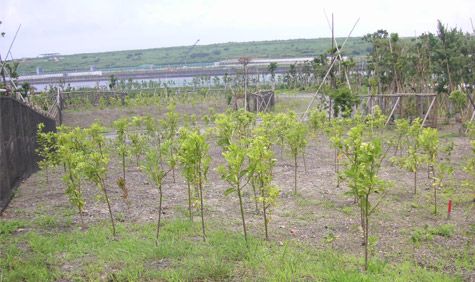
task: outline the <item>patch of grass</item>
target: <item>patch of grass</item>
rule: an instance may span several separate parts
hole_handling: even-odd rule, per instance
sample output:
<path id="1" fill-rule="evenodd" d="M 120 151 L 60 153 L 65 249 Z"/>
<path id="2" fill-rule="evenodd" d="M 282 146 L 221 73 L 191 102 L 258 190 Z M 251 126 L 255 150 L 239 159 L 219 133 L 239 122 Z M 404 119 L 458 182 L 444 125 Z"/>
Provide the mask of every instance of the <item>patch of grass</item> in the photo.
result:
<path id="1" fill-rule="evenodd" d="M 32 231 L 18 236 L 6 238 L 0 237 L 0 274 L 5 281 L 98 280 L 125 281 L 163 280 L 184 281 L 220 281 L 227 280 L 250 281 L 294 281 L 299 280 L 326 281 L 447 281 L 459 279 L 426 270 L 408 262 L 397 265 L 375 259 L 370 262 L 369 270 L 365 273 L 360 270 L 362 259 L 330 250 L 319 250 L 295 241 L 284 241 L 283 246 L 251 237 L 247 245 L 241 234 L 216 229 L 212 223 L 209 224 L 208 239 L 205 243 L 200 239 L 200 225 L 191 223 L 186 220 L 165 221 L 161 234 L 159 245 L 155 246 L 154 238 L 155 224 L 118 224 L 118 236 L 114 240 L 106 224 L 95 225 L 84 231 L 76 230 L 51 234 L 43 234 Z"/>
<path id="2" fill-rule="evenodd" d="M 433 227 L 425 226 L 422 228 L 416 228 L 412 234 L 411 236 L 411 240 L 415 243 L 417 243 L 425 241 L 431 241 L 433 238 L 433 236 L 450 237 L 455 233 L 455 228 L 453 225 L 449 224 L 444 224 L 439 226 Z"/>
<path id="3" fill-rule="evenodd" d="M 454 225 L 448 224 L 442 224 L 444 225 L 437 226 L 430 230 L 433 235 L 436 235 L 444 237 L 452 237 L 455 232 L 455 228 Z"/>
<path id="4" fill-rule="evenodd" d="M 347 206 L 343 207 L 339 210 L 346 215 L 352 215 L 354 212 L 354 210 L 352 206 Z"/>
<path id="5" fill-rule="evenodd" d="M 42 216 L 38 216 L 35 221 L 37 225 L 42 226 L 40 227 L 51 228 L 56 227 L 58 226 L 58 222 L 56 218 L 56 217 L 49 215 L 40 215 Z"/>
<path id="6" fill-rule="evenodd" d="M 335 207 L 335 203 L 333 201 L 329 200 L 324 200 L 323 202 L 322 200 L 321 206 L 326 209 L 334 209 Z"/>
<path id="7" fill-rule="evenodd" d="M 25 227 L 25 223 L 23 221 L 11 220 L 0 220 L 0 236 L 4 236 L 12 234 L 17 230 L 20 228 L 21 228 Z"/>
<path id="8" fill-rule="evenodd" d="M 294 196 L 294 199 L 297 205 L 301 207 L 304 207 L 315 206 L 319 204 L 318 200 L 310 198 L 311 197 L 306 197 L 298 193 Z"/>

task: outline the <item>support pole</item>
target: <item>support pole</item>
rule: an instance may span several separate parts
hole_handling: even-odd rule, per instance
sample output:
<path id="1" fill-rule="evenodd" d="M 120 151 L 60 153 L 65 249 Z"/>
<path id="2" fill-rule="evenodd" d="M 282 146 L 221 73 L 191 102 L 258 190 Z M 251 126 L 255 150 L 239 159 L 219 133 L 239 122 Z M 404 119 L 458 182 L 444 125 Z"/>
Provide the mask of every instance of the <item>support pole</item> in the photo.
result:
<path id="1" fill-rule="evenodd" d="M 432 108 L 435 102 L 437 96 L 434 96 L 425 115 L 423 121 L 421 125 L 421 127 L 425 127 L 424 126 L 429 114 L 430 114 Z"/>
<path id="2" fill-rule="evenodd" d="M 388 124 L 392 117 L 399 103 L 401 97 L 399 96 L 396 101 L 389 116 L 388 117 L 387 122 L 386 120 L 385 127 Z"/>
<path id="3" fill-rule="evenodd" d="M 335 63 L 335 60 L 334 60 L 329 67 L 317 90 L 304 113 L 302 114 L 301 119 L 302 120 L 304 120 L 308 112 L 312 106 L 315 100 L 319 93 L 319 92 L 325 81 L 332 69 Z M 354 30 L 360 19 L 358 18 L 350 32 L 345 40 L 342 45 L 342 49 L 346 43 L 348 39 L 351 35 Z"/>

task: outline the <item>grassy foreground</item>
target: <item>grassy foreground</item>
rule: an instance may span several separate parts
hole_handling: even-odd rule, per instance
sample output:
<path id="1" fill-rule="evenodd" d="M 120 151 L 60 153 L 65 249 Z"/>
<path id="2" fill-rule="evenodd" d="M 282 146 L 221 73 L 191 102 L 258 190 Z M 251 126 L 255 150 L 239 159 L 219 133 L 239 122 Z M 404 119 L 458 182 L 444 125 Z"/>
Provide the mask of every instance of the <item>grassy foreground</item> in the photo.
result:
<path id="1" fill-rule="evenodd" d="M 278 243 L 251 238 L 248 247 L 240 233 L 220 231 L 209 225 L 207 242 L 201 241 L 199 225 L 182 220 L 166 221 L 163 227 L 159 245 L 155 245 L 154 236 L 155 228 L 154 224 L 119 224 L 117 238 L 113 239 L 107 223 L 91 226 L 86 230 L 72 229 L 60 231 L 56 222 L 43 221 L 39 223 L 2 220 L 0 224 L 0 281 L 46 281 L 57 280 L 80 281 L 89 280 L 132 281 L 169 280 L 174 281 L 197 280 L 278 281 L 293 281 L 297 280 L 320 281 L 454 281 L 461 279 L 428 271 L 408 262 L 396 265 L 374 260 L 370 264 L 369 270 L 366 274 L 360 270 L 361 259 L 328 250 L 317 250 L 309 246 L 293 241 Z"/>

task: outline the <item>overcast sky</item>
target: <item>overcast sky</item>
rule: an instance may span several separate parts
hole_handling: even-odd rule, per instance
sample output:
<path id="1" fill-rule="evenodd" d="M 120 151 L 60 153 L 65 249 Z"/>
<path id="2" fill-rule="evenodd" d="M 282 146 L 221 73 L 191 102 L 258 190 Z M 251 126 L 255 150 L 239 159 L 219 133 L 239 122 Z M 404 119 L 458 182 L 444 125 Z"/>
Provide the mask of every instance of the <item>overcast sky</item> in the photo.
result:
<path id="1" fill-rule="evenodd" d="M 151 48 L 193 44 L 199 38 L 201 44 L 242 41 L 327 37 L 331 35 L 326 21 L 324 11 L 335 14 L 335 31 L 337 36 L 346 36 L 356 20 L 361 19 L 353 34 L 358 36 L 381 29 L 386 29 L 390 32 L 397 32 L 404 37 L 429 31 L 435 32 L 437 18 L 451 27 L 457 27 L 467 32 L 472 30 L 470 17 L 475 17 L 475 0 L 454 0 L 448 1 L 426 0 L 402 0 L 396 1 L 380 0 L 337 1 L 297 0 L 236 0 L 232 1 L 220 0 L 73 0 L 0 0 L 0 30 L 7 33 L 5 38 L 0 38 L 0 54 L 5 54 L 19 24 L 22 25 L 13 49 L 13 57 L 34 57 L 39 54 L 56 52 L 64 54 Z"/>

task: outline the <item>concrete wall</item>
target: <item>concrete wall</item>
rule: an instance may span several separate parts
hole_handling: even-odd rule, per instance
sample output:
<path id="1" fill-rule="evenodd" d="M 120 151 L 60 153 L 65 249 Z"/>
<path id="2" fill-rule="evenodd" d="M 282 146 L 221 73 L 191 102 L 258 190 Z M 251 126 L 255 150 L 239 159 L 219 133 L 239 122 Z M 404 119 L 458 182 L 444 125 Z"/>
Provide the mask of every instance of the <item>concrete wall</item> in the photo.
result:
<path id="1" fill-rule="evenodd" d="M 51 131 L 54 130 L 56 125 L 54 120 L 39 113 L 15 99 L 8 97 L 0 97 L 0 210 L 4 209 L 8 203 L 12 195 L 12 191 L 22 178 L 27 177 L 37 169 L 37 162 L 38 158 L 35 153 L 37 144 L 36 139 L 37 127 L 39 123 L 45 123 L 45 130 Z"/>

